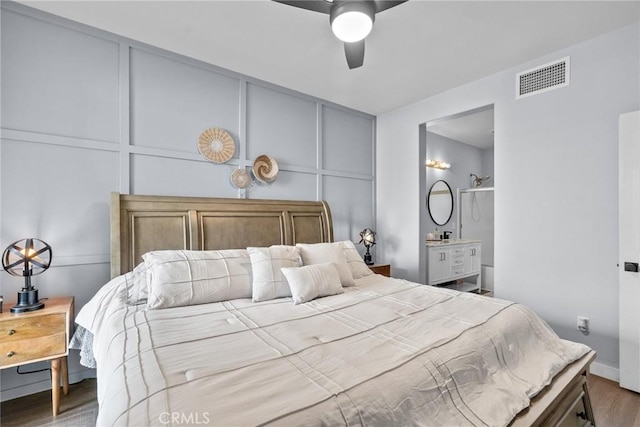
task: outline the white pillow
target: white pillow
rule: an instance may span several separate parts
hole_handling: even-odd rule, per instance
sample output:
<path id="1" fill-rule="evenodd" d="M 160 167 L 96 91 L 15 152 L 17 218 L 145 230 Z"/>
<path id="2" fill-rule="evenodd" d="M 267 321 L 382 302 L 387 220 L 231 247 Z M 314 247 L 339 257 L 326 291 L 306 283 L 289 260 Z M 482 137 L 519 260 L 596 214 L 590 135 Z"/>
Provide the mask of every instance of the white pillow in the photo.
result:
<path id="1" fill-rule="evenodd" d="M 337 242 L 342 243 L 343 247 L 343 251 L 346 258 L 354 279 L 358 279 L 364 277 L 374 274 L 372 270 L 367 266 L 363 259 L 360 255 L 353 242 L 348 240 L 348 241 Z"/>
<path id="2" fill-rule="evenodd" d="M 324 264 L 316 264 L 294 268 L 283 268 L 281 269 L 288 282 L 291 292 L 293 298 L 294 304 L 298 304 L 308 302 L 316 298 L 326 296 L 340 294 L 344 292 L 337 270 L 332 262 Z"/>
<path id="3" fill-rule="evenodd" d="M 327 263 L 333 263 L 339 275 L 342 286 L 354 286 L 354 282 L 352 274 L 343 251 L 343 245 L 339 242 L 334 243 L 300 244 L 295 245 L 300 249 L 300 253 L 302 260 L 304 266 L 309 265 Z"/>
<path id="4" fill-rule="evenodd" d="M 234 299 L 251 297 L 251 263 L 247 250 L 224 250 L 202 251 L 168 250 L 148 252 L 142 256 L 147 267 L 149 284 L 147 305 L 149 309 L 154 309 L 217 302 Z"/>
<path id="5" fill-rule="evenodd" d="M 291 296 L 291 292 L 286 279 L 281 272 L 281 268 L 300 267 L 300 258 L 299 249 L 294 246 L 275 245 L 267 248 L 251 247 L 247 248 L 251 260 L 253 275 L 253 285 L 252 298 L 254 302 L 266 301 L 278 298 Z"/>

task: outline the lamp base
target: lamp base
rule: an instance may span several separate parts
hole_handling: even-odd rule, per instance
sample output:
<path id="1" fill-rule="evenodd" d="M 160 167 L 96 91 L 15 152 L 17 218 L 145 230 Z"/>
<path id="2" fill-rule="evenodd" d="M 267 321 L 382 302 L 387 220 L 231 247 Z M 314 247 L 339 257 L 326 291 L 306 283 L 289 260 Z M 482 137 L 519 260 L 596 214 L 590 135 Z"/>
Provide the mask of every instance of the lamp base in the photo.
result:
<path id="1" fill-rule="evenodd" d="M 28 290 L 23 290 L 18 292 L 17 304 L 9 310 L 13 313 L 20 313 L 24 312 L 35 311 L 44 308 L 44 302 L 40 302 L 38 299 L 38 289 L 32 289 Z"/>
<path id="2" fill-rule="evenodd" d="M 366 253 L 364 256 L 364 261 L 366 265 L 372 265 L 375 263 L 372 261 L 372 257 L 370 253 Z"/>

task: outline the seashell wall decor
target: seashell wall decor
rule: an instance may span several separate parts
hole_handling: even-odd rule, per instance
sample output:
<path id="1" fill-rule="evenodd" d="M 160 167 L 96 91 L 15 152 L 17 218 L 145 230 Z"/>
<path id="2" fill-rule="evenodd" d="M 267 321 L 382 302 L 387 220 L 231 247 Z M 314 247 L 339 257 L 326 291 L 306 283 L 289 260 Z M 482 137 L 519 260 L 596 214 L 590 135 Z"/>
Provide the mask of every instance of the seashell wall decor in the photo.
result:
<path id="1" fill-rule="evenodd" d="M 271 157 L 267 155 L 259 155 L 254 161 L 252 169 L 252 173 L 254 178 L 260 183 L 265 184 L 269 184 L 275 181 L 277 177 L 279 172 L 279 168 L 277 162 Z"/>

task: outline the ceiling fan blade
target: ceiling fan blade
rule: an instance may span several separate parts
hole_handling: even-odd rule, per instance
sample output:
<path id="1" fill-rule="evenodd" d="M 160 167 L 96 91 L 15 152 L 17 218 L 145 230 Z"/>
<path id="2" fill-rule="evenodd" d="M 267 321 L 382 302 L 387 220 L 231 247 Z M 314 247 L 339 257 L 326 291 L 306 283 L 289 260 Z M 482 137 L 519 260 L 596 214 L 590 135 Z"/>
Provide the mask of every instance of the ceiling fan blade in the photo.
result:
<path id="1" fill-rule="evenodd" d="M 353 7 L 362 7 L 366 5 L 369 9 L 374 5 L 375 10 L 369 10 L 373 15 L 403 3 L 409 0 L 271 0 L 275 2 L 295 7 L 330 15 L 331 17 L 330 21 L 333 22 L 332 9 L 334 13 L 338 15 L 346 10 L 345 9 L 351 7 L 351 3 L 357 3 Z M 364 39 L 357 42 L 344 42 L 344 48 L 349 70 L 363 66 L 364 58 L 365 44 Z"/>
<path id="2" fill-rule="evenodd" d="M 358 68 L 363 65 L 365 49 L 365 39 L 355 42 L 349 43 L 345 42 L 344 46 L 347 62 L 350 69 Z"/>
<path id="3" fill-rule="evenodd" d="M 334 1 L 320 0 L 272 0 L 272 1 L 304 9 L 327 14 L 330 14 L 332 6 L 342 2 L 339 0 Z M 375 4 L 375 13 L 379 13 L 409 0 L 367 0 Z"/>
<path id="4" fill-rule="evenodd" d="M 408 1 L 409 0 L 400 0 L 396 1 L 392 0 L 377 0 L 373 3 L 375 3 L 376 9 L 376 13 L 378 13 Z"/>
<path id="5" fill-rule="evenodd" d="M 300 8 L 326 14 L 330 14 L 331 8 L 334 3 L 323 0 L 272 0 L 275 2 Z"/>

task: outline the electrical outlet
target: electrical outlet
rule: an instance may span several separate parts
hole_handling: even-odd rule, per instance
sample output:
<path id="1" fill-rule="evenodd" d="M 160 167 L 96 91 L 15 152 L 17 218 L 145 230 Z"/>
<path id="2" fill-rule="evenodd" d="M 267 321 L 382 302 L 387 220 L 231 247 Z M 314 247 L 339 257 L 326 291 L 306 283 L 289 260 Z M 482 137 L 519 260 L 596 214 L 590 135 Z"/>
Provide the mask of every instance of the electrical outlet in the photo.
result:
<path id="1" fill-rule="evenodd" d="M 587 317 L 582 316 L 578 316 L 577 321 L 577 329 L 582 332 L 586 334 L 590 333 L 589 332 L 589 318 Z"/>

